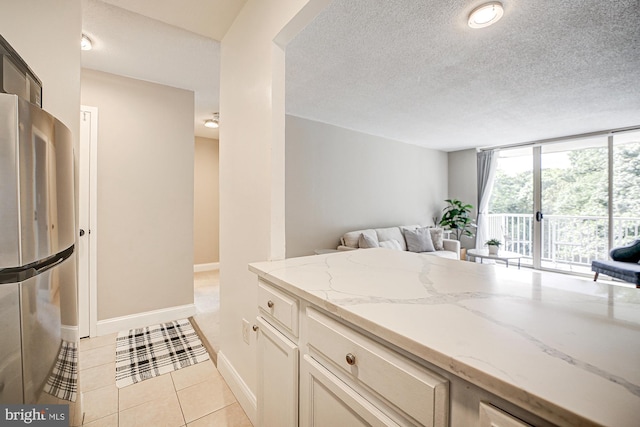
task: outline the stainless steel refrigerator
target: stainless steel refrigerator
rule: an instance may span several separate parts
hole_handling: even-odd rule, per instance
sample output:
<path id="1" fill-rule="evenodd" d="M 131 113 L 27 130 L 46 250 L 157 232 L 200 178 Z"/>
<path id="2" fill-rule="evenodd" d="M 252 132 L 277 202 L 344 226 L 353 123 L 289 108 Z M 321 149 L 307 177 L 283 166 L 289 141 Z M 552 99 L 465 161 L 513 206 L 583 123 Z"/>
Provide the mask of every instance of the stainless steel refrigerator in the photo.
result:
<path id="1" fill-rule="evenodd" d="M 60 349 L 65 328 L 72 334 L 77 325 L 75 256 L 74 251 L 75 232 L 72 134 L 62 123 L 33 103 L 12 94 L 0 93 L 0 347 L 0 403 L 36 403 L 41 401 L 41 394 L 54 366 Z"/>

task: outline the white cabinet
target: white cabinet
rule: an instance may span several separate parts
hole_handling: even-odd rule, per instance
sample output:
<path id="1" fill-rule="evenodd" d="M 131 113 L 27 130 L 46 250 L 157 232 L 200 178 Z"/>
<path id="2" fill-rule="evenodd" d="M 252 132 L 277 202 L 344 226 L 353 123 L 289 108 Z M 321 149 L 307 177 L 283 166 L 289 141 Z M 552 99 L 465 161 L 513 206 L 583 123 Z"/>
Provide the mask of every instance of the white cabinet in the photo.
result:
<path id="1" fill-rule="evenodd" d="M 257 401 L 258 425 L 264 427 L 294 427 L 298 425 L 298 387 L 299 353 L 297 342 L 298 326 L 298 303 L 296 299 L 276 289 L 269 284 L 260 280 L 258 286 L 258 305 L 260 314 L 257 319 L 258 329 L 257 347 L 258 355 L 258 380 Z"/>
<path id="2" fill-rule="evenodd" d="M 333 424 L 318 423 L 318 412 L 322 406 L 334 401 L 336 409 L 335 417 L 354 417 L 362 420 L 366 424 L 392 426 L 396 425 L 442 427 L 448 425 L 449 402 L 448 381 L 416 364 L 338 321 L 309 307 L 306 318 L 306 336 L 309 354 L 304 357 L 300 399 L 303 407 L 301 421 L 302 426 L 321 426 Z M 340 423 L 332 425 L 352 425 Z"/>
<path id="3" fill-rule="evenodd" d="M 298 425 L 298 346 L 268 323 L 262 317 L 258 317 L 258 338 L 257 342 L 258 348 L 258 391 L 257 398 L 259 426 L 270 427 L 292 427 Z"/>
<path id="4" fill-rule="evenodd" d="M 304 303 L 302 313 L 299 300 L 271 284 L 260 279 L 258 285 L 258 383 L 257 398 L 259 427 L 284 427 L 300 425 L 306 427 L 373 426 L 411 426 L 444 427 L 449 424 L 449 392 L 447 380 L 402 356 L 389 348 L 356 331 L 350 326 Z"/>

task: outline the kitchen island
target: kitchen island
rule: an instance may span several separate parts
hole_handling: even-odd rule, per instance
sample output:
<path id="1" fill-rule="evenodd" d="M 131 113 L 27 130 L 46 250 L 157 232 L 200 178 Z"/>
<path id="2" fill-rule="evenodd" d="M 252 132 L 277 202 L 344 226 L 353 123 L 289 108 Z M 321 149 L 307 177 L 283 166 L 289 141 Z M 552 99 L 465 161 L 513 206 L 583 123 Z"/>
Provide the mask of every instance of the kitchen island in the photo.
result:
<path id="1" fill-rule="evenodd" d="M 383 425 L 408 424 L 466 426 L 493 425 L 487 420 L 486 407 L 515 421 L 511 425 L 577 425 L 640 426 L 640 293 L 636 289 L 593 282 L 565 275 L 502 268 L 385 249 L 368 249 L 249 264 L 249 269 L 259 276 L 259 305 L 263 319 L 260 327 L 282 331 L 291 350 L 289 357 L 294 369 L 308 360 L 316 371 L 324 368 L 337 374 L 326 386 L 333 396 L 356 399 L 353 407 L 383 407 L 379 415 Z M 437 406 L 425 413 L 396 397 L 404 391 L 393 384 L 394 379 L 416 371 L 407 381 L 409 391 L 424 368 L 426 379 L 421 382 Z M 299 406 L 288 418 L 303 425 L 313 424 L 314 404 L 308 390 L 319 390 L 300 373 Z M 365 378 L 366 367 L 356 368 L 359 359 L 365 362 L 374 353 L 374 363 L 386 363 L 385 354 L 394 359 L 387 365 L 401 374 L 389 375 L 389 385 Z M 331 340 L 322 336 L 334 331 L 336 347 L 344 340 L 360 351 L 346 353 L 347 367 L 332 359 Z M 298 386 L 290 394 L 297 404 Z M 299 377 L 293 373 L 291 379 L 295 382 Z M 258 389 L 259 415 L 261 397 Z M 364 395 L 364 403 L 356 401 Z"/>

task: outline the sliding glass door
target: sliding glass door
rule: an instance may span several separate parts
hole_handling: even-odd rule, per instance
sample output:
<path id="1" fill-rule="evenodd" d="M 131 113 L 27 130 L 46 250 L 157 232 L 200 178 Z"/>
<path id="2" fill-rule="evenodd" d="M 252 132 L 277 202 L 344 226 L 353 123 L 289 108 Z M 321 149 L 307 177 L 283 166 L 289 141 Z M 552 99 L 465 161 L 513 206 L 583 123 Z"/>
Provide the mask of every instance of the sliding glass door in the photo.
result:
<path id="1" fill-rule="evenodd" d="M 496 170 L 487 217 L 488 221 L 488 237 L 503 241 L 502 249 L 523 254 L 522 265 L 533 265 L 534 255 L 534 218 L 532 213 L 534 192 L 533 187 L 533 151 L 531 147 L 504 150 L 499 153 Z"/>
<path id="2" fill-rule="evenodd" d="M 612 201 L 611 205 L 612 215 L 611 232 L 612 239 L 611 246 L 616 247 L 640 238 L 640 131 L 636 131 L 613 136 L 612 153 Z"/>
<path id="3" fill-rule="evenodd" d="M 540 147 L 540 212 L 537 216 L 540 220 L 540 267 L 544 269 L 565 270 L 588 273 L 592 259 L 601 259 L 607 253 L 609 241 L 608 218 L 608 137 L 599 137 L 545 145 Z"/>
<path id="4" fill-rule="evenodd" d="M 640 237 L 640 131 L 567 140 L 535 146 L 500 151 L 488 214 L 489 236 L 504 241 L 503 249 L 523 254 L 523 262 L 536 268 L 589 273 L 591 261 L 597 259 L 607 259 L 610 248 L 628 243 Z"/>

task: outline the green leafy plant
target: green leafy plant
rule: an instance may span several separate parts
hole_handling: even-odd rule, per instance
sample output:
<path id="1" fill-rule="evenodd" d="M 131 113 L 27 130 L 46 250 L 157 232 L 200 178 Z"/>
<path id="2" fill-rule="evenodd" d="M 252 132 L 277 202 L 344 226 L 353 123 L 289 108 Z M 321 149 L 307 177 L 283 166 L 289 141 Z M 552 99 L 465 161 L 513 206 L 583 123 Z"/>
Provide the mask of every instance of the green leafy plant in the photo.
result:
<path id="1" fill-rule="evenodd" d="M 485 242 L 485 245 L 490 246 L 495 246 L 499 247 L 503 244 L 502 243 L 500 240 L 493 238 Z"/>
<path id="2" fill-rule="evenodd" d="M 448 206 L 443 209 L 444 213 L 440 221 L 440 225 L 452 231 L 458 241 L 464 235 L 469 237 L 473 237 L 473 233 L 470 229 L 475 228 L 476 225 L 470 215 L 473 206 L 469 204 L 466 204 L 456 199 L 447 199 Z"/>

